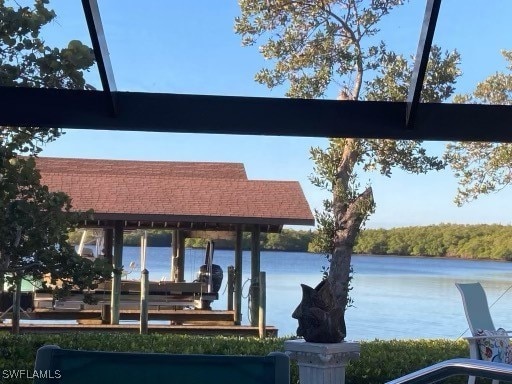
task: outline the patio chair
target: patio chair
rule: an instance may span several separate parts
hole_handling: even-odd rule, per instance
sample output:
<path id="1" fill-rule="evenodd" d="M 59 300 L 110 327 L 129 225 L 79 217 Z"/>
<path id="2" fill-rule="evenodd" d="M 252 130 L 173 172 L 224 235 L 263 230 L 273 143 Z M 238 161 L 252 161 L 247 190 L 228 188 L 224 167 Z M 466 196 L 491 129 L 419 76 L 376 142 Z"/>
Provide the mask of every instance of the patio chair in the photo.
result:
<path id="1" fill-rule="evenodd" d="M 509 335 L 510 331 L 506 331 L 501 328 L 496 329 L 491 317 L 485 292 L 480 283 L 455 283 L 461 294 L 465 313 L 472 336 L 464 338 L 469 342 L 470 358 L 498 362 L 508 362 L 509 354 L 512 350 L 509 344 Z M 468 380 L 468 384 L 475 384 L 475 377 L 470 376 Z M 498 384 L 499 380 L 493 380 L 492 384 Z"/>
<path id="2" fill-rule="evenodd" d="M 273 352 L 266 356 L 191 354 L 174 354 L 131 352 L 114 352 L 62 349 L 54 345 L 45 345 L 38 349 L 36 357 L 34 372 L 38 372 L 34 379 L 34 384 L 102 384 L 121 383 L 125 384 L 158 383 L 164 383 L 195 384 L 199 383 L 248 384 L 290 384 L 290 366 L 289 357 L 281 352 Z"/>

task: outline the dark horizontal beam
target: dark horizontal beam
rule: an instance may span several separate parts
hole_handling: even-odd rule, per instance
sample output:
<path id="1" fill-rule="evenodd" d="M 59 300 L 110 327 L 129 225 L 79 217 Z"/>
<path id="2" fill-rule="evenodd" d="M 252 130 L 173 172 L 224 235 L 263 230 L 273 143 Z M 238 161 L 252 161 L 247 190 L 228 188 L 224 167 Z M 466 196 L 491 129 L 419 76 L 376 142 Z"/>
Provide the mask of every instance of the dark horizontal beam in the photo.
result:
<path id="1" fill-rule="evenodd" d="M 495 141 L 512 142 L 512 108 L 507 106 L 448 104 L 418 104 L 415 130 L 404 130 L 404 118 L 407 102 L 380 102 L 290 99 L 144 93 L 130 92 L 118 92 L 119 113 L 115 118 L 109 113 L 104 94 L 100 91 L 93 91 L 0 87 L 0 99 L 3 103 L 0 115 L 0 125 L 23 126 L 39 126 L 104 130 L 202 133 L 248 135 L 304 136 L 309 137 L 338 137 L 475 141 Z"/>
<path id="2" fill-rule="evenodd" d="M 143 221 L 139 222 L 121 220 L 123 223 L 123 230 L 149 229 L 148 230 L 154 229 L 170 231 L 179 229 L 183 231 L 186 237 L 201 237 L 201 234 L 209 233 L 209 235 L 203 237 L 212 239 L 221 238 L 229 239 L 236 231 L 236 226 L 241 225 L 242 232 L 249 232 L 253 230 L 255 224 L 232 224 L 227 223 L 214 226 L 210 223 L 198 222 L 151 222 Z M 112 228 L 115 225 L 105 220 L 96 220 L 92 221 L 82 221 L 77 225 L 81 228 Z M 266 233 L 280 233 L 283 228 L 283 224 L 279 225 L 275 224 L 259 224 L 260 231 Z M 308 224 L 300 224 L 305 225 L 314 226 L 314 223 L 309 222 Z M 190 229 L 192 228 L 205 228 L 203 229 Z M 229 232 L 230 236 L 227 235 Z"/>
<path id="3" fill-rule="evenodd" d="M 253 217 L 231 216 L 214 216 L 192 215 L 175 215 L 153 214 L 115 213 L 108 213 L 94 212 L 91 220 L 87 220 L 85 224 L 93 227 L 97 225 L 98 221 L 111 223 L 115 221 L 123 221 L 127 225 L 138 225 L 138 222 L 143 223 L 158 223 L 162 224 L 167 222 L 169 229 L 173 228 L 187 230 L 211 230 L 220 229 L 225 230 L 226 226 L 243 225 L 277 226 L 288 225 L 307 225 L 312 226 L 316 223 L 314 219 L 300 218 Z"/>

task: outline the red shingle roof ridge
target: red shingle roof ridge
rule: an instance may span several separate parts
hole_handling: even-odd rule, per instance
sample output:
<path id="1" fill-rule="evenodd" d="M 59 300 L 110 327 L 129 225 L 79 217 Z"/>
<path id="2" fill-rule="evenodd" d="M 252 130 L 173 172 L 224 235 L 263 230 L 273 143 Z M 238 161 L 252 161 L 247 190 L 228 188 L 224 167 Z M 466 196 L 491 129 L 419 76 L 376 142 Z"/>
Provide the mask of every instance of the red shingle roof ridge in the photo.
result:
<path id="1" fill-rule="evenodd" d="M 210 182 L 218 184 L 219 182 L 223 183 L 248 184 L 271 184 L 275 185 L 279 184 L 284 185 L 288 184 L 300 186 L 300 181 L 287 180 L 243 179 L 213 179 L 193 177 L 178 177 L 171 175 L 168 176 L 164 175 L 150 175 L 150 178 L 146 175 L 145 179 L 157 179 L 161 181 L 168 180 L 177 183 L 192 183 L 196 182 L 201 183 L 208 183 Z M 140 180 L 141 176 L 129 174 L 111 174 L 105 173 L 103 174 L 91 173 L 76 174 L 75 177 L 79 177 L 101 179 L 107 179 L 119 178 L 126 181 L 130 179 Z M 63 178 L 67 178 L 72 176 L 62 174 L 62 172 L 50 170 L 46 170 L 42 173 L 44 178 L 55 176 Z"/>
<path id="2" fill-rule="evenodd" d="M 248 181 L 261 182 L 272 182 L 285 183 L 289 183 L 296 184 L 294 183 L 300 184 L 300 182 L 296 180 L 281 180 L 263 179 L 248 179 Z"/>
<path id="3" fill-rule="evenodd" d="M 108 162 L 132 163 L 167 163 L 190 164 L 235 164 L 244 166 L 244 163 L 238 162 L 209 161 L 190 161 L 158 160 L 144 160 L 122 159 L 100 158 L 90 158 L 74 157 L 70 158 L 66 157 L 42 156 L 37 156 L 36 163 L 38 159 L 61 161 L 79 161 Z"/>
<path id="4" fill-rule="evenodd" d="M 207 174 L 209 178 L 214 178 L 226 179 L 230 178 L 241 179 L 247 179 L 247 176 L 244 164 L 239 162 L 216 162 L 202 161 L 198 162 L 186 161 L 134 160 L 102 159 L 72 158 L 45 157 L 41 156 L 36 159 L 36 164 L 42 173 L 62 173 L 69 172 L 77 175 L 94 174 L 124 174 L 129 173 L 144 176 L 148 174 L 166 175 L 170 177 L 181 178 L 185 175 L 192 177 L 201 177 Z"/>

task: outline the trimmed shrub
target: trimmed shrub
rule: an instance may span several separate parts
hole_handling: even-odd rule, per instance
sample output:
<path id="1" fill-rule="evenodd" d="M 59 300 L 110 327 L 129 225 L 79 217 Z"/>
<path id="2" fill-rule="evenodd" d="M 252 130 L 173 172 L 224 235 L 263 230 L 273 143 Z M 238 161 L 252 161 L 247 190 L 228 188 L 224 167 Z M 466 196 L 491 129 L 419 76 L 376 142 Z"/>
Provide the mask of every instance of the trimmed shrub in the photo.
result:
<path id="1" fill-rule="evenodd" d="M 33 370 L 37 348 L 47 344 L 56 344 L 63 348 L 90 350 L 146 352 L 188 354 L 265 355 L 273 351 L 283 351 L 284 338 L 259 340 L 254 338 L 188 336 L 184 335 L 161 335 L 157 334 L 145 335 L 109 333 L 39 334 L 12 335 L 3 331 L 0 335 L 0 374 L 4 375 L 4 370 Z M 438 340 L 393 340 L 387 341 L 375 340 L 361 342 L 361 358 L 350 363 L 347 368 L 346 384 L 380 384 L 441 361 L 453 358 L 470 356 L 466 341 Z M 24 378 L 11 378 L 1 377 L 0 382 L 4 379 L 10 384 L 29 384 L 31 380 Z M 298 368 L 293 362 L 291 368 L 291 383 L 298 383 Z M 467 377 L 454 377 L 446 383 L 462 384 L 467 382 Z"/>
<path id="2" fill-rule="evenodd" d="M 458 341 L 435 339 L 433 340 L 396 340 L 384 341 L 380 340 L 361 342 L 361 355 L 359 360 L 351 362 L 347 367 L 346 374 L 346 384 L 381 384 L 445 360 L 469 356 L 469 349 L 466 341 L 462 340 Z M 445 383 L 458 384 L 467 384 L 467 377 L 452 377 Z"/>

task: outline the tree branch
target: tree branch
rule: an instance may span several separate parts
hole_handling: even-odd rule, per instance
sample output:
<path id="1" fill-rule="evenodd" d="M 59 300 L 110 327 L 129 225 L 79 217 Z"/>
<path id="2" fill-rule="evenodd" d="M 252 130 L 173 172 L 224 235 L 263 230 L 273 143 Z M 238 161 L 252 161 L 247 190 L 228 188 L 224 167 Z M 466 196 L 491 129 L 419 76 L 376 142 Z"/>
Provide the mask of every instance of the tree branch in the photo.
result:
<path id="1" fill-rule="evenodd" d="M 372 210 L 374 203 L 372 187 L 369 187 L 348 204 L 345 203 L 345 209 L 335 209 L 335 218 L 337 226 L 335 238 L 343 243 L 344 246 L 353 246 L 357 235 L 359 232 L 361 225 Z M 342 204 L 339 202 L 335 204 Z"/>
<path id="2" fill-rule="evenodd" d="M 11 273 L 22 272 L 26 270 L 27 269 L 34 267 L 41 266 L 41 263 L 39 262 L 34 262 L 29 264 L 21 266 L 3 269 L 0 269 L 0 273 Z"/>

